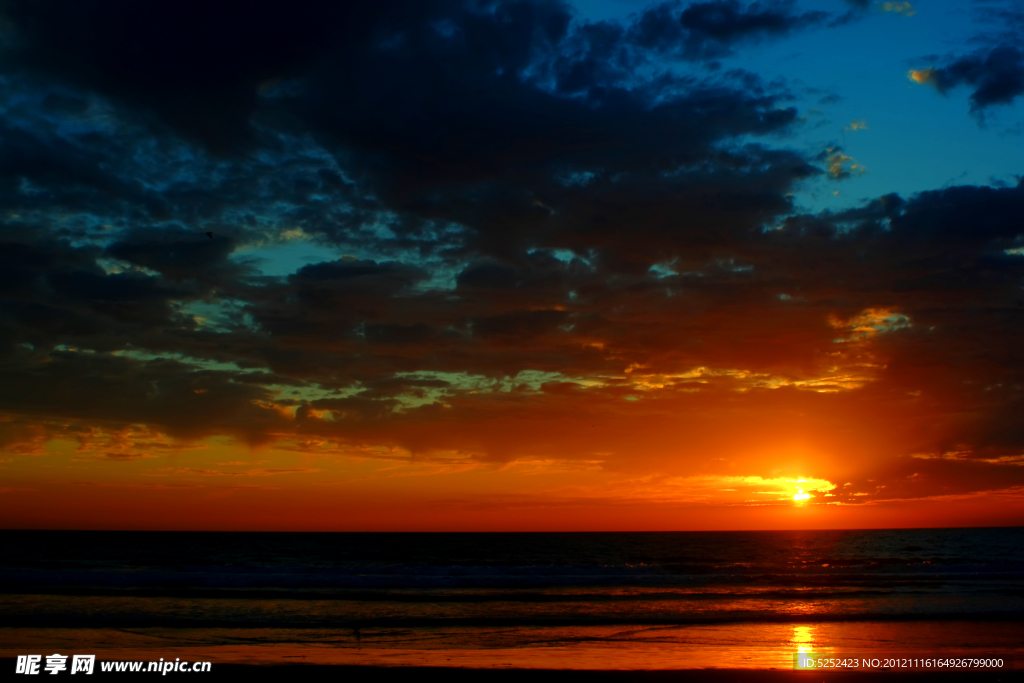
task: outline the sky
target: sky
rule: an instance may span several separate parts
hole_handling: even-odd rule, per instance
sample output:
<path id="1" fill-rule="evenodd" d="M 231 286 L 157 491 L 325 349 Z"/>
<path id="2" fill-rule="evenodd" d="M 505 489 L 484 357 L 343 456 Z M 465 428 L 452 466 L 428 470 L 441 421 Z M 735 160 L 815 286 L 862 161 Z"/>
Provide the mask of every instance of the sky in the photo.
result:
<path id="1" fill-rule="evenodd" d="M 7 528 L 258 530 L 681 530 L 1024 525 L 1024 8 L 1012 0 L 634 2 L 627 0 L 414 0 L 367 3 L 162 0 L 0 0 L 0 526 Z"/>

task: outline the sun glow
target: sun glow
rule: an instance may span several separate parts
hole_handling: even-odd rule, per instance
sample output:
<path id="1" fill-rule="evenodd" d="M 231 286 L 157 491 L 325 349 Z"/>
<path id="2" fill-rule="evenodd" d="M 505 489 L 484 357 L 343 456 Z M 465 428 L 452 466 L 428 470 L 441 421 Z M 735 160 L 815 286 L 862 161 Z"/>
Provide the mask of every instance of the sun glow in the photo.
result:
<path id="1" fill-rule="evenodd" d="M 814 636 L 814 626 L 794 626 L 790 644 L 797 646 L 798 652 L 810 652 L 815 639 Z"/>
<path id="2" fill-rule="evenodd" d="M 810 494 L 805 493 L 803 489 L 798 487 L 797 492 L 793 496 L 794 501 L 804 501 L 810 499 Z"/>

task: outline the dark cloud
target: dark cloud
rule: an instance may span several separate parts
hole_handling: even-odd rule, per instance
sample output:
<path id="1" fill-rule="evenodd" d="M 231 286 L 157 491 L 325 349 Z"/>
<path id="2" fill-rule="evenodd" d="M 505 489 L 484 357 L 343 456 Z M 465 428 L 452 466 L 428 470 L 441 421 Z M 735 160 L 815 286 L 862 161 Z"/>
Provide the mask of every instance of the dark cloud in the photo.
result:
<path id="1" fill-rule="evenodd" d="M 9 0 L 3 10 L 19 31 L 16 58 L 28 68 L 55 74 L 118 99 L 148 108 L 173 127 L 217 150 L 228 150 L 250 141 L 253 133 L 249 125 L 261 82 L 289 75 L 344 35 L 361 9 L 307 0 L 261 3 L 260 7 L 233 1 L 210 4 L 191 0 L 180 2 L 163 0 L 142 4 L 119 0 L 21 2 Z"/>
<path id="2" fill-rule="evenodd" d="M 236 247 L 230 238 L 219 234 L 215 238 L 209 238 L 202 232 L 184 229 L 180 226 L 170 226 L 157 229 L 134 229 L 122 233 L 117 241 L 107 247 L 106 252 L 111 256 L 161 273 L 164 277 L 174 280 L 198 279 L 203 280 L 219 279 L 239 274 L 240 270 L 226 259 Z"/>
<path id="3" fill-rule="evenodd" d="M 798 29 L 821 23 L 829 16 L 827 12 L 815 11 L 800 13 L 795 12 L 795 2 L 782 0 L 778 2 L 756 2 L 748 6 L 741 5 L 737 0 L 719 0 L 714 2 L 696 3 L 687 6 L 680 16 L 680 24 L 690 32 L 689 41 L 704 44 L 711 42 L 726 44 L 761 36 L 781 36 Z"/>
<path id="4" fill-rule="evenodd" d="M 372 294 L 389 296 L 411 287 L 427 276 L 426 272 L 418 268 L 394 262 L 378 263 L 353 259 L 345 259 L 337 261 L 320 263 L 302 267 L 292 276 L 291 280 L 310 286 L 320 285 L 349 293 L 363 295 Z"/>
<path id="5" fill-rule="evenodd" d="M 460 273 L 457 279 L 458 285 L 462 287 L 494 289 L 505 289 L 517 286 L 520 282 L 517 272 L 511 267 L 498 263 L 480 263 L 468 267 Z"/>
<path id="6" fill-rule="evenodd" d="M 23 343 L 42 350 L 61 344 L 79 344 L 84 342 L 91 348 L 108 348 L 122 346 L 127 338 L 144 327 L 171 324 L 172 300 L 190 296 L 188 291 L 139 272 L 107 273 L 96 265 L 97 249 L 73 249 L 62 243 L 43 242 L 34 244 L 6 243 L 0 250 L 4 274 L 2 280 L 5 296 L 2 304 L 8 343 Z"/>
<path id="7" fill-rule="evenodd" d="M 970 99 L 972 112 L 979 112 L 996 104 L 1009 104 L 1024 92 L 1024 53 L 1019 47 L 1005 45 L 958 58 L 945 66 L 916 72 L 918 80 L 932 84 L 942 93 L 960 85 L 970 86 L 973 90 Z"/>
<path id="8" fill-rule="evenodd" d="M 204 373 L 172 360 L 160 359 L 144 362 L 98 354 L 79 353 L 72 351 L 54 351 L 46 363 L 33 363 L 4 371 L 0 410 L 38 416 L 57 415 L 72 419 L 156 425 L 174 436 L 195 437 L 222 430 L 252 442 L 260 441 L 267 430 L 284 424 L 282 416 L 272 410 L 259 407 L 258 401 L 270 399 L 272 395 L 263 387 L 231 381 L 230 373 Z"/>
<path id="9" fill-rule="evenodd" d="M 831 15 L 821 11 L 797 12 L 795 2 L 785 0 L 742 4 L 736 0 L 719 0 L 712 2 L 686 4 L 671 2 L 650 7 L 640 14 L 624 35 L 628 45 L 687 60 L 711 60 L 730 54 L 734 46 L 773 37 L 777 38 L 804 28 L 824 23 Z M 599 56 L 606 57 L 616 54 L 605 47 Z M 606 44 L 609 31 L 605 30 Z"/>
<path id="10" fill-rule="evenodd" d="M 322 3 L 288 5 L 286 24 L 277 23 L 275 11 L 243 12 L 229 3 L 193 22 L 186 19 L 196 7 L 159 4 L 130 10 L 132 30 L 120 15 L 123 3 L 85 3 L 62 13 L 63 4 L 14 3 L 9 13 L 27 36 L 14 63 L 126 104 L 119 112 L 137 133 L 153 116 L 216 151 L 261 145 L 272 161 L 250 157 L 227 171 L 218 162 L 175 147 L 162 128 L 152 129 L 160 143 L 140 168 L 130 143 L 113 154 L 78 141 L 60 159 L 86 155 L 79 166 L 91 173 L 67 172 L 59 162 L 10 174 L 64 192 L 97 169 L 122 168 L 125 174 L 100 173 L 93 186 L 125 203 L 120 212 L 91 191 L 97 223 L 122 221 L 125 212 L 142 210 L 143 224 L 175 219 L 187 230 L 229 235 L 229 244 L 244 244 L 267 218 L 285 221 L 332 241 L 381 248 L 382 239 L 362 227 L 387 213 L 391 248 L 454 256 L 466 247 L 506 259 L 538 236 L 514 234 L 508 225 L 548 219 L 561 199 L 580 194 L 573 178 L 594 178 L 593 188 L 622 183 L 641 184 L 667 169 L 699 165 L 718 153 L 716 145 L 735 136 L 779 132 L 798 122 L 795 110 L 780 105 L 787 95 L 783 87 L 768 88 L 751 73 L 710 80 L 662 75 L 638 82 L 631 67 L 646 58 L 628 29 L 572 23 L 569 8 L 556 2 L 512 2 L 478 7 L 447 2 L 415 3 L 398 11 L 324 10 Z M 785 11 L 757 6 L 729 16 L 747 28 L 704 27 L 702 41 L 729 43 L 769 25 Z M 335 159 L 296 154 L 271 135 L 256 139 L 271 128 L 302 136 L 313 132 Z M 807 168 L 776 155 L 784 166 L 770 170 L 783 185 L 808 174 Z M 142 245 L 112 247 L 140 258 L 182 258 L 183 242 L 162 255 L 142 256 Z M 734 165 L 763 169 L 765 154 L 734 152 Z M 227 131 L 220 143 L 191 129 L 192 120 Z M 191 40 L 170 41 L 162 17 L 169 14 Z M 307 37 L 306 23 L 332 35 L 329 48 Z M 42 141 L 19 157 L 38 165 L 46 156 Z M 37 134 L 43 124 L 37 121 L 18 134 Z M 265 41 L 275 45 L 263 55 L 252 56 Z M 680 25 L 677 10 L 667 5 L 672 25 Z M 446 232 L 452 224 L 470 229 L 471 233 Z M 171 169 L 178 181 L 166 184 Z"/>

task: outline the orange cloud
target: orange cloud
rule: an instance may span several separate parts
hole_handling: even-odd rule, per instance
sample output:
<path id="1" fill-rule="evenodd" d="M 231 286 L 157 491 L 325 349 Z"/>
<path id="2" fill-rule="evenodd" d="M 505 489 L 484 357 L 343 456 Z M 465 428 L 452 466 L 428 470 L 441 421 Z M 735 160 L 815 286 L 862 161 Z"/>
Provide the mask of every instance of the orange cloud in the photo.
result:
<path id="1" fill-rule="evenodd" d="M 862 174 L 866 171 L 860 164 L 856 163 L 854 158 L 845 154 L 841 150 L 834 148 L 830 148 L 826 150 L 826 159 L 827 171 L 830 177 L 836 180 L 850 177 L 853 173 Z"/>
<path id="2" fill-rule="evenodd" d="M 914 16 L 917 12 L 910 2 L 902 1 L 886 1 L 877 3 L 881 11 L 889 13 L 894 13 L 908 18 Z"/>
<path id="3" fill-rule="evenodd" d="M 908 78 L 920 84 L 930 84 L 935 82 L 936 78 L 934 69 L 930 67 L 922 70 L 916 70 L 912 69 L 908 71 Z"/>

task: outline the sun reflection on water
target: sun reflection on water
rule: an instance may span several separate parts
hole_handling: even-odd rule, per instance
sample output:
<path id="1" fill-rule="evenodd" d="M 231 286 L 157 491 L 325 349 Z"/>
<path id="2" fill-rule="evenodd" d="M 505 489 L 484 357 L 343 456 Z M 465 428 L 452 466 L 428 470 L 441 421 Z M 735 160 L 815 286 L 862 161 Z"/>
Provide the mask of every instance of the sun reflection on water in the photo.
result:
<path id="1" fill-rule="evenodd" d="M 815 626 L 802 625 L 793 627 L 793 633 L 791 637 L 791 644 L 795 646 L 798 652 L 810 652 L 815 639 L 814 636 Z"/>

